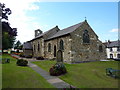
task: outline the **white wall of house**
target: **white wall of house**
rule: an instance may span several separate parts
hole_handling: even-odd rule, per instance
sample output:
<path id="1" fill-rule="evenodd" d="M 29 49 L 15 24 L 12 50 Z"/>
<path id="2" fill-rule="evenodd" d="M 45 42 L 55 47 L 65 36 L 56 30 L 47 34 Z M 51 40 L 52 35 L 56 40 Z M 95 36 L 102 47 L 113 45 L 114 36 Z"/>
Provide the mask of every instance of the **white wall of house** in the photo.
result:
<path id="1" fill-rule="evenodd" d="M 112 47 L 112 51 L 111 49 L 110 51 L 111 48 L 106 48 L 107 58 L 112 58 L 112 56 L 115 60 L 116 59 L 119 57 L 120 51 L 117 50 L 117 47 Z"/>

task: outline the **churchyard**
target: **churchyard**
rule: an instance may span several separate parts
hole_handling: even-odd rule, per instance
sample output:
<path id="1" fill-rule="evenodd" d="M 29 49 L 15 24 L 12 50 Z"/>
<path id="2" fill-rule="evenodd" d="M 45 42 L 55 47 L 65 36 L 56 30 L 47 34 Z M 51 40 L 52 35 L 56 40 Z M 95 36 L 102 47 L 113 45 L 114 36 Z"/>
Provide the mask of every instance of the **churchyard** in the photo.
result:
<path id="1" fill-rule="evenodd" d="M 68 73 L 67 73 L 64 75 L 59 76 L 59 78 L 72 85 L 78 88 L 117 88 L 118 86 L 118 79 L 113 78 L 106 75 L 106 68 L 110 67 L 116 69 L 118 69 L 118 62 L 114 61 L 99 61 L 95 62 L 84 63 L 76 64 L 65 64 L 65 65 L 67 69 Z M 36 62 L 32 62 L 37 65 L 43 69 L 49 72 L 49 68 L 55 64 L 57 62 L 53 61 L 40 61 Z"/>
<path id="2" fill-rule="evenodd" d="M 9 55 L 3 54 L 2 58 L 10 58 L 10 63 L 8 63 L 2 64 L 2 88 L 53 88 L 55 87 L 50 84 L 41 76 L 36 72 L 30 68 L 26 66 L 23 67 L 19 66 L 16 65 L 16 59 L 12 57 Z"/>
<path id="3" fill-rule="evenodd" d="M 116 79 L 106 75 L 106 68 L 108 68 L 110 67 L 114 69 L 118 69 L 118 62 L 116 61 L 97 61 L 95 62 L 82 63 L 76 64 L 69 64 L 65 63 L 65 66 L 67 70 L 67 73 L 59 76 L 56 77 L 58 77 L 64 81 L 70 84 L 71 85 L 75 86 L 77 88 L 118 88 L 118 79 Z M 11 59 L 10 62 L 11 63 L 2 64 L 2 83 L 2 87 L 5 88 L 53 88 L 55 87 L 50 84 L 41 76 L 36 72 L 29 67 L 28 66 L 24 67 L 17 66 L 16 63 L 16 59 L 8 55 L 5 55 L 4 53 L 3 58 L 7 58 L 6 57 Z M 48 72 L 49 72 L 49 70 L 56 62 L 57 61 L 49 60 L 37 60 L 32 62 L 40 67 L 44 70 Z"/>

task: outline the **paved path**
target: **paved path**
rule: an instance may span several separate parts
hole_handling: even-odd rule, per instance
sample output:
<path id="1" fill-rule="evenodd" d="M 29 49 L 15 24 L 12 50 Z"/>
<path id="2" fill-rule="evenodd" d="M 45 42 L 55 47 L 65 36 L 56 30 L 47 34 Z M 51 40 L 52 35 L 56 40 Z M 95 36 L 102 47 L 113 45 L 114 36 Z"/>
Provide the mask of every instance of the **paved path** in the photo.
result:
<path id="1" fill-rule="evenodd" d="M 31 60 L 24 58 L 25 59 L 28 61 L 28 66 L 32 68 L 32 69 L 38 73 L 43 77 L 51 84 L 55 87 L 58 88 L 70 88 L 70 85 L 62 80 L 55 76 L 50 76 L 49 73 L 42 69 L 36 65 L 30 62 L 34 60 Z M 14 55 L 15 57 L 20 58 L 19 56 Z M 73 87 L 72 84 L 71 86 Z"/>
<path id="2" fill-rule="evenodd" d="M 70 85 L 57 77 L 53 76 L 50 76 L 48 72 L 45 71 L 36 65 L 30 62 L 29 61 L 29 65 L 28 63 L 29 67 L 30 67 L 38 73 L 43 77 L 50 83 L 57 88 L 70 88 Z"/>

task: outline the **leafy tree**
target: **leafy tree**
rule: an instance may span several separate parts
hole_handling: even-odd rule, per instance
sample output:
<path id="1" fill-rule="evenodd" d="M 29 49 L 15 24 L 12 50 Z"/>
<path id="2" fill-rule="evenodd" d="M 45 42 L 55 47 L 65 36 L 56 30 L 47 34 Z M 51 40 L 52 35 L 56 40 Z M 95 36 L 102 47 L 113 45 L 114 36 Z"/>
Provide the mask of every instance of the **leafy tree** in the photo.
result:
<path id="1" fill-rule="evenodd" d="M 5 6 L 4 2 L 2 5 L 0 2 L 0 10 L 2 10 L 2 19 L 4 19 L 8 20 L 8 15 L 10 15 L 12 13 L 10 9 L 5 7 Z"/>
<path id="2" fill-rule="evenodd" d="M 21 51 L 23 49 L 23 45 L 20 45 L 19 48 Z"/>
<path id="3" fill-rule="evenodd" d="M 22 43 L 18 40 L 15 45 L 14 48 L 15 49 L 21 49 L 22 44 L 20 44 Z"/>
<path id="4" fill-rule="evenodd" d="M 10 9 L 5 7 L 5 4 L 0 3 L 0 12 L 3 12 L 1 13 L 0 14 L 0 23 L 2 23 L 2 48 L 3 50 L 6 49 L 12 48 L 16 38 L 15 38 L 17 35 L 17 28 L 11 28 L 9 23 L 8 20 L 8 16 L 12 13 Z"/>

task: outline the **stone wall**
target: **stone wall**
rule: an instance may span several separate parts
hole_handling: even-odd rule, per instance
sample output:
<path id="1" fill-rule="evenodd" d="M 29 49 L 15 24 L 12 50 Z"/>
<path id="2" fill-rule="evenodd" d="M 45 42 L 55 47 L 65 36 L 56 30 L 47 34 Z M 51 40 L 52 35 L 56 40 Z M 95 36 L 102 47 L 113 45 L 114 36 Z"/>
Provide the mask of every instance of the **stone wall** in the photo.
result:
<path id="1" fill-rule="evenodd" d="M 70 55 L 71 45 L 70 36 L 68 35 L 69 36 L 65 36 L 58 38 L 53 39 L 45 42 L 45 57 L 50 59 L 57 58 L 55 57 L 54 56 L 54 47 L 56 44 L 56 53 L 59 49 L 59 45 L 61 44 L 59 44 L 61 39 L 62 41 L 63 39 L 64 44 L 63 57 L 64 62 L 68 62 L 69 64 L 70 60 Z M 48 44 L 51 43 L 51 52 L 48 52 Z"/>
<path id="2" fill-rule="evenodd" d="M 42 38 L 38 38 L 40 39 L 37 39 L 33 41 L 32 41 L 31 45 L 32 44 L 34 54 L 33 52 L 33 55 L 35 57 L 40 57 L 40 56 L 44 57 L 44 39 Z M 38 43 L 39 45 L 39 50 L 38 47 Z"/>
<path id="3" fill-rule="evenodd" d="M 87 23 L 88 22 L 84 22 L 84 24 L 76 30 L 75 31 L 71 33 L 71 40 L 72 38 L 71 43 L 72 47 L 71 48 L 71 54 L 72 62 L 86 61 L 95 60 L 105 59 L 106 58 L 105 47 L 102 43 L 98 38 L 98 37 L 92 29 Z M 90 39 L 90 43 L 89 44 L 85 44 L 83 43 L 83 39 L 82 35 L 83 37 L 83 32 L 85 29 L 88 30 L 89 35 Z M 104 52 L 100 52 L 99 50 L 99 46 L 102 45 L 103 51 Z"/>
<path id="4" fill-rule="evenodd" d="M 23 54 L 26 56 L 32 55 L 32 53 L 33 55 L 32 50 L 23 50 Z"/>
<path id="5" fill-rule="evenodd" d="M 63 61 L 69 63 L 79 62 L 84 61 L 91 61 L 95 60 L 106 59 L 106 56 L 105 47 L 102 43 L 98 38 L 98 37 L 92 29 L 88 24 L 87 22 L 84 22 L 81 26 L 71 33 L 70 34 L 70 35 L 63 36 L 53 39 L 49 40 L 45 40 L 45 42 L 43 38 L 40 38 L 36 39 L 31 43 L 33 47 L 33 56 L 36 57 L 43 56 L 44 58 L 53 59 L 57 57 L 55 56 L 54 55 L 54 48 L 56 45 L 56 54 L 59 49 L 60 41 L 61 40 L 63 40 L 64 44 L 63 57 Z M 88 30 L 90 41 L 90 43 L 86 44 L 87 43 L 83 43 L 83 34 L 84 30 Z M 51 50 L 49 53 L 48 49 L 48 46 L 49 42 L 51 45 Z M 104 50 L 102 52 L 100 51 L 99 50 L 99 46 L 102 46 L 102 50 Z M 38 50 L 38 42 L 39 44 L 40 50 Z"/>

